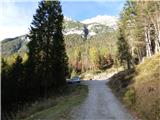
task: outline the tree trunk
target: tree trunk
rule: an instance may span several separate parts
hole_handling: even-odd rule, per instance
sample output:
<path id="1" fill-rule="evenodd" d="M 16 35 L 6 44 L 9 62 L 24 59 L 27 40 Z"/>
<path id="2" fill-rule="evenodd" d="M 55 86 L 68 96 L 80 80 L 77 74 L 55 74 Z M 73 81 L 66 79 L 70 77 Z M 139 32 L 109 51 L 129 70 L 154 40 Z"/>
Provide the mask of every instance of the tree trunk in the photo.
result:
<path id="1" fill-rule="evenodd" d="M 150 35 L 150 31 L 147 26 L 146 28 L 145 26 L 145 35 L 146 49 L 146 55 L 147 57 L 151 57 L 152 53 L 151 52 L 151 44 Z"/>
<path id="2" fill-rule="evenodd" d="M 156 37 L 154 41 L 155 42 L 155 46 L 154 50 L 155 48 L 155 53 L 159 52 L 160 50 L 160 15 L 158 13 L 154 13 L 156 14 L 150 16 L 151 21 L 154 27 L 155 33 L 156 33 Z"/>
<path id="3" fill-rule="evenodd" d="M 127 60 L 127 68 L 130 69 L 131 67 L 130 62 L 131 61 Z"/>
<path id="4" fill-rule="evenodd" d="M 139 64 L 141 62 L 143 58 L 142 53 L 140 49 L 138 49 L 138 54 Z"/>
<path id="5" fill-rule="evenodd" d="M 156 52 L 160 52 L 160 20 L 158 21 L 157 19 L 157 31 L 156 29 L 157 33 L 157 39 L 155 44 L 156 46 Z"/>

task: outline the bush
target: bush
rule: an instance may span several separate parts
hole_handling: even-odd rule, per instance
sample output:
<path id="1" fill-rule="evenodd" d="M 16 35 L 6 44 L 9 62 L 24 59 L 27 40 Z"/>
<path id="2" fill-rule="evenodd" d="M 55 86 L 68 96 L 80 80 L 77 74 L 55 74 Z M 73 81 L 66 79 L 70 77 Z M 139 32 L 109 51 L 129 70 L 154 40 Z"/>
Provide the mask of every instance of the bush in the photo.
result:
<path id="1" fill-rule="evenodd" d="M 124 102 L 130 107 L 135 103 L 135 99 L 136 95 L 135 97 L 136 94 L 134 89 L 130 89 L 128 90 L 127 90 L 124 96 Z"/>

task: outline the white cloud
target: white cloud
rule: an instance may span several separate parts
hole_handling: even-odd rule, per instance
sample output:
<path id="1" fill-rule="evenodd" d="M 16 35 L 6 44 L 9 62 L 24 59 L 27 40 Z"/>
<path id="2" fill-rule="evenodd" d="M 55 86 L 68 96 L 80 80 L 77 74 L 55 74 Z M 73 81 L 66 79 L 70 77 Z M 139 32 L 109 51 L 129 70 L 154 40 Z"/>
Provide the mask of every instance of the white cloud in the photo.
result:
<path id="1" fill-rule="evenodd" d="M 0 3 L 5 2 L 11 3 L 12 1 L 12 3 L 17 2 L 37 2 L 41 0 L 1 0 Z"/>
<path id="2" fill-rule="evenodd" d="M 0 40 L 2 40 L 6 38 L 14 37 L 28 33 L 29 30 L 28 29 L 30 24 L 32 20 L 32 17 L 36 9 L 37 5 L 38 4 L 34 2 L 27 3 L 29 5 L 31 3 L 31 8 L 25 9 L 28 7 L 22 7 L 26 4 L 25 2 L 0 2 Z"/>
<path id="3" fill-rule="evenodd" d="M 3 27 L 5 28 L 0 28 L 0 32 L 1 30 L 0 35 L 0 41 L 6 38 L 11 38 L 26 34 L 27 32 L 28 34 L 28 30 L 26 29 L 23 28 L 25 27 L 11 27 L 13 28 L 7 27 Z"/>

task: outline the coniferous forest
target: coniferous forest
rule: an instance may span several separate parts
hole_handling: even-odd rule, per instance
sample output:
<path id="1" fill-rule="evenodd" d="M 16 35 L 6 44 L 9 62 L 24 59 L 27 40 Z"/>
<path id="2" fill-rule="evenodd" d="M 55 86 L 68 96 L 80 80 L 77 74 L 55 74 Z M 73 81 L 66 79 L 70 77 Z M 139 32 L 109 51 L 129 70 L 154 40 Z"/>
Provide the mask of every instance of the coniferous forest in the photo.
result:
<path id="1" fill-rule="evenodd" d="M 62 32 L 62 28 L 63 16 L 61 6 L 59 1 L 41 1 L 39 5 L 35 15 L 33 16 L 33 20 L 31 24 L 29 37 L 31 41 L 27 45 L 29 49 L 28 55 L 28 59 L 23 63 L 21 56 L 18 56 L 12 66 L 8 66 L 6 62 L 2 59 L 2 118 L 10 112 L 16 111 L 23 105 L 28 102 L 32 102 L 38 98 L 44 97 L 48 97 L 50 93 L 54 92 L 55 93 L 62 92 L 66 87 L 66 78 L 68 75 L 68 58 L 66 54 L 64 40 Z"/>
<path id="2" fill-rule="evenodd" d="M 160 1 L 126 0 L 115 27 L 111 27 L 96 23 L 90 24 L 92 23 L 86 24 L 78 21 L 66 20 L 63 14 L 61 2 L 57 0 L 51 1 L 44 0 L 38 3 L 38 7 L 36 10 L 29 28 L 29 34 L 11 39 L 6 39 L 1 42 L 2 46 L 1 65 L 1 118 L 4 120 L 14 119 L 18 112 L 30 107 L 33 103 L 51 98 L 51 96 L 65 96 L 66 91 L 70 91 L 71 95 L 75 95 L 79 99 L 81 89 L 77 85 L 78 93 L 72 94 L 73 91 L 72 86 L 68 85 L 67 80 L 75 76 L 80 76 L 81 79 L 86 79 L 90 80 L 87 84 L 90 82 L 96 83 L 97 77 L 94 82 L 94 75 L 103 73 L 109 75 L 109 70 L 114 73 L 113 77 L 105 84 L 110 86 L 114 93 L 133 115 L 144 120 L 160 120 L 160 76 L 159 72 L 160 68 L 160 11 Z M 65 34 L 66 30 L 73 32 L 74 29 L 82 31 L 82 34 Z M 85 75 L 93 75 L 91 78 L 85 78 Z M 86 88 L 85 94 L 83 97 L 85 98 L 88 91 Z M 63 110 L 64 116 L 65 116 L 65 110 Z M 82 102 L 78 101 L 79 105 Z"/>

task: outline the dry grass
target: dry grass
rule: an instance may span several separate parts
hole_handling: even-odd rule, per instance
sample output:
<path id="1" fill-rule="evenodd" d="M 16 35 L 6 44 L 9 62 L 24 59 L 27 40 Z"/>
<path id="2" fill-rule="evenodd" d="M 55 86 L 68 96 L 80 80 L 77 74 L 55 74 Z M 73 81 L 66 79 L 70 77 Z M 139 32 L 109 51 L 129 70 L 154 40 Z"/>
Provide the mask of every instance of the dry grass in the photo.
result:
<path id="1" fill-rule="evenodd" d="M 119 73 L 116 75 L 112 77 L 112 79 L 109 84 L 114 91 L 128 107 L 129 108 L 138 115 L 141 119 L 146 120 L 160 120 L 160 54 L 156 54 L 158 55 L 155 55 L 150 58 L 145 59 L 145 61 L 137 66 L 135 68 L 135 72 L 132 71 L 134 70 L 126 71 L 128 70 Z"/>
<path id="2" fill-rule="evenodd" d="M 136 67 L 136 77 L 134 77 L 134 79 L 135 83 L 133 85 L 135 89 L 136 95 L 136 102 L 135 106 L 138 112 L 141 113 L 141 117 L 142 115 L 144 119 L 153 120 L 160 120 L 160 54 L 158 54 L 154 56 L 145 60 L 144 62 Z"/>

